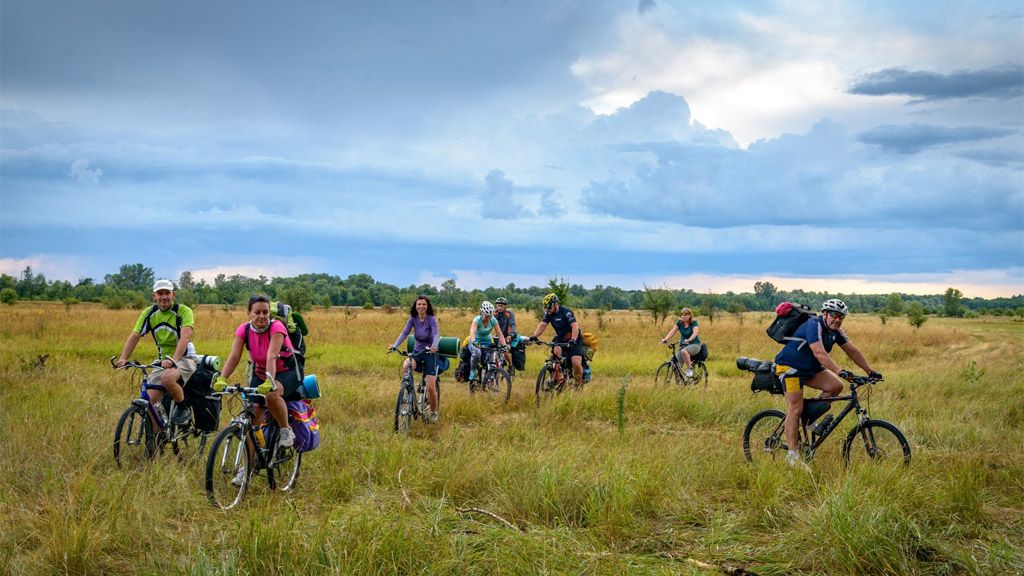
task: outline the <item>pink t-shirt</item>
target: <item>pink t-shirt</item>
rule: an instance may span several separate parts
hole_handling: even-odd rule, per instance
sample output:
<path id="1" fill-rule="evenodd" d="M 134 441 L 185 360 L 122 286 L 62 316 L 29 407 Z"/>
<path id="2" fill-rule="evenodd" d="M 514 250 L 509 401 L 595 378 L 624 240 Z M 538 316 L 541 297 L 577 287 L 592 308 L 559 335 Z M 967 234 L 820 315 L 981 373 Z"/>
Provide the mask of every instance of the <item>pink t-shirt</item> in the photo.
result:
<path id="1" fill-rule="evenodd" d="M 272 320 L 268 330 L 262 333 L 257 333 L 255 329 L 250 329 L 248 346 L 250 358 L 254 363 L 257 377 L 266 378 L 266 367 L 267 355 L 272 334 L 279 333 L 284 334 L 284 342 L 281 349 L 280 356 L 277 361 L 277 372 L 283 372 L 286 368 L 284 359 L 291 356 L 292 344 L 285 327 L 280 321 Z M 245 339 L 247 322 L 240 325 L 236 331 L 235 335 L 240 338 Z"/>

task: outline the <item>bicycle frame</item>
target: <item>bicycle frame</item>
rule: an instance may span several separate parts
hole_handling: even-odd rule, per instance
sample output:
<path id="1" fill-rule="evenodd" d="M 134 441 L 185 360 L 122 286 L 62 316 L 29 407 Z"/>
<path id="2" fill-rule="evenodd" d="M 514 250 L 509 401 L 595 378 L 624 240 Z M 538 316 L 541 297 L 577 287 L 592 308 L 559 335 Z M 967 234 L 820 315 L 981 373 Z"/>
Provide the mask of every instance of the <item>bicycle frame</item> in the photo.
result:
<path id="1" fill-rule="evenodd" d="M 421 373 L 419 384 L 414 386 L 415 380 L 415 371 L 411 365 L 408 365 L 404 371 L 401 386 L 405 387 L 414 399 L 412 407 L 412 417 L 417 418 L 425 415 L 424 407 L 428 406 L 426 387 L 427 385 L 426 380 L 427 374 L 425 371 Z M 410 353 L 400 350 L 396 350 L 402 357 L 417 359 L 422 355 L 429 354 L 436 356 L 437 352 L 430 352 L 426 350 L 416 353 Z M 439 394 L 439 375 L 434 373 L 436 390 Z"/>
<path id="2" fill-rule="evenodd" d="M 847 402 L 835 418 L 827 424 L 821 433 L 815 431 L 807 435 L 808 428 L 814 425 L 805 423 L 801 420 L 800 426 L 811 441 L 808 447 L 811 453 L 817 450 L 821 445 L 850 413 L 856 411 L 858 423 L 862 423 L 869 419 L 867 409 L 861 406 L 856 391 L 860 385 L 856 383 L 851 383 L 851 390 L 850 394 L 840 396 L 812 399 L 819 402 L 826 402 L 830 404 L 837 402 Z"/>
<path id="3" fill-rule="evenodd" d="M 279 427 L 274 419 L 269 416 L 269 411 L 265 407 L 264 421 L 269 427 L 261 445 L 256 434 L 257 430 L 262 429 L 263 423 L 255 424 L 256 415 L 254 407 L 260 405 L 265 396 L 256 392 L 256 388 L 250 388 L 239 386 L 227 387 L 221 395 L 239 394 L 242 404 L 242 409 L 231 419 L 230 424 L 240 424 L 246 432 L 247 445 L 252 449 L 255 457 L 254 468 L 258 470 L 268 468 L 274 464 L 277 456 Z"/>

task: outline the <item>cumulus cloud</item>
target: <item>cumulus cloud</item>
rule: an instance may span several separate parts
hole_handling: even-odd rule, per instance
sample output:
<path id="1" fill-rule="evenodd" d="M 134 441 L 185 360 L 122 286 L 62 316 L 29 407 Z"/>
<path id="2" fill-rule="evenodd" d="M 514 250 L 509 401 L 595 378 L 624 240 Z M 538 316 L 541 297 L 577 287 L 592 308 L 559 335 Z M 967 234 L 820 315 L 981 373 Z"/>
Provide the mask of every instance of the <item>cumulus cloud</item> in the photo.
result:
<path id="1" fill-rule="evenodd" d="M 1024 66 L 1016 63 L 977 70 L 963 70 L 945 74 L 927 71 L 914 71 L 901 68 L 890 68 L 867 74 L 853 82 L 847 91 L 853 94 L 876 96 L 891 95 L 908 96 L 923 101 L 973 97 L 984 97 L 1004 99 L 1017 98 L 1024 95 Z"/>
<path id="2" fill-rule="evenodd" d="M 885 150 L 906 154 L 913 154 L 929 148 L 946 145 L 984 141 L 1004 137 L 1016 132 L 1012 130 L 977 126 L 951 127 L 916 124 L 878 126 L 859 135 L 859 139 L 863 142 L 880 146 Z"/>
<path id="3" fill-rule="evenodd" d="M 517 203 L 515 199 L 515 184 L 506 177 L 503 171 L 495 169 L 489 172 L 485 178 L 485 185 L 481 195 L 481 213 L 485 218 L 500 219 L 516 219 L 529 216 L 533 213 Z"/>
<path id="4" fill-rule="evenodd" d="M 69 175 L 77 181 L 86 184 L 93 186 L 97 186 L 103 174 L 103 170 L 99 168 L 91 169 L 89 160 L 81 159 L 76 159 L 71 165 Z"/>
<path id="5" fill-rule="evenodd" d="M 656 0 L 640 0 L 638 4 L 637 11 L 640 14 L 644 14 L 657 8 Z"/>

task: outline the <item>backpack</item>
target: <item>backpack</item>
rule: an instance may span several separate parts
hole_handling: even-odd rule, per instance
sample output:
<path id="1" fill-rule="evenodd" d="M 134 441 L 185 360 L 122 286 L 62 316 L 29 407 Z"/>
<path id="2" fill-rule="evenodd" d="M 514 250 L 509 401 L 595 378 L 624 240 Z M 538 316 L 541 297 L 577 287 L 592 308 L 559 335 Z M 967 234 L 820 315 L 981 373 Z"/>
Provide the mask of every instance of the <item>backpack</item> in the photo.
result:
<path id="1" fill-rule="evenodd" d="M 788 302 L 782 302 L 776 308 L 776 318 L 766 330 L 767 335 L 777 342 L 785 344 L 791 341 L 799 341 L 801 349 L 806 342 L 800 338 L 792 337 L 796 330 L 809 318 L 818 316 L 813 310 L 805 305 Z"/>
<path id="2" fill-rule="evenodd" d="M 582 332 L 582 340 L 583 346 L 588 347 L 596 351 L 599 347 L 599 338 L 594 334 L 587 332 Z"/>
<path id="3" fill-rule="evenodd" d="M 154 326 L 150 325 L 151 319 L 155 313 L 159 311 L 159 305 L 156 304 L 152 305 L 143 322 L 140 336 L 151 333 L 157 347 L 158 355 L 162 358 L 164 355 L 156 336 L 156 330 L 163 326 L 171 328 L 180 340 L 181 332 L 182 319 L 179 313 L 179 304 L 175 301 L 169 310 L 175 315 L 175 323 L 172 327 L 170 324 L 163 322 Z M 194 347 L 190 341 L 188 353 L 190 354 L 194 353 Z"/>
<path id="4" fill-rule="evenodd" d="M 291 306 L 281 302 L 270 302 L 271 321 L 280 321 L 285 327 L 292 345 L 291 351 L 300 374 L 304 374 L 304 368 L 306 349 L 305 337 L 308 333 L 308 328 L 302 316 L 297 312 L 293 312 Z M 245 348 L 249 350 L 249 336 L 252 325 L 247 322 L 243 341 Z"/>

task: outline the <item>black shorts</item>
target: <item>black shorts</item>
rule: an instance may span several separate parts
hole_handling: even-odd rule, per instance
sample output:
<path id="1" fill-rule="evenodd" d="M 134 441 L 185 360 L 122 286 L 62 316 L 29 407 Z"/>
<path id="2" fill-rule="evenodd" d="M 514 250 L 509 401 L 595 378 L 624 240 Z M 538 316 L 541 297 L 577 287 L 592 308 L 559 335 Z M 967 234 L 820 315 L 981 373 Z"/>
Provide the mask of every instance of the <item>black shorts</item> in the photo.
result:
<path id="1" fill-rule="evenodd" d="M 571 342 L 571 345 L 563 347 L 563 354 L 567 354 L 568 357 L 577 356 L 584 356 L 582 341 L 582 334 L 576 340 Z M 565 342 L 564 340 L 559 342 Z"/>
<path id="2" fill-rule="evenodd" d="M 298 388 L 302 383 L 299 379 L 299 371 L 294 368 L 276 373 L 276 380 L 284 387 L 283 396 L 283 400 L 288 401 L 301 400 L 302 396 L 298 392 Z M 250 386 L 256 387 L 263 383 L 265 379 L 260 379 L 254 372 L 250 381 Z"/>
<path id="3" fill-rule="evenodd" d="M 421 351 L 410 356 L 416 361 L 416 367 L 415 371 L 419 373 L 423 373 L 427 375 L 437 375 L 437 354 L 433 353 L 428 353 L 425 351 Z"/>

